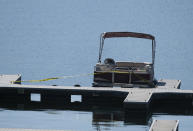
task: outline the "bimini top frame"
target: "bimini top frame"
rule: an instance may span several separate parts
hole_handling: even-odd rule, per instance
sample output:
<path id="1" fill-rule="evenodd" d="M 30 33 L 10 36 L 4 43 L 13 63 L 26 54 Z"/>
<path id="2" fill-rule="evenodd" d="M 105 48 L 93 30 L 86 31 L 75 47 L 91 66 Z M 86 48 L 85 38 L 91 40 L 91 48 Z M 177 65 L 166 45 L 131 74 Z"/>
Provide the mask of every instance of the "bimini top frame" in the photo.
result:
<path id="1" fill-rule="evenodd" d="M 153 36 L 149 34 L 140 33 L 132 32 L 105 32 L 101 34 L 100 41 L 99 57 L 98 62 L 101 63 L 102 51 L 103 51 L 104 41 L 106 38 L 110 38 L 121 37 L 132 37 L 139 38 L 148 39 L 152 40 L 152 63 L 154 66 L 155 58 L 155 49 L 156 45 L 154 36 Z"/>

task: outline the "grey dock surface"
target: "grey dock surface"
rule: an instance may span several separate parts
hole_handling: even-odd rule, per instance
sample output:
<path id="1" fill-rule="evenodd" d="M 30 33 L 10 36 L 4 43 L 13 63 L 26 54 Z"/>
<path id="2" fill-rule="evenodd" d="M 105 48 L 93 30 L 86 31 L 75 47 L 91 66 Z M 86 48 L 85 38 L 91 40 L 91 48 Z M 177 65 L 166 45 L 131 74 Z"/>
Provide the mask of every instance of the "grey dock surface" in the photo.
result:
<path id="1" fill-rule="evenodd" d="M 20 83 L 21 79 L 21 75 L 19 74 L 15 75 L 0 75 L 0 84 L 20 84 L 21 82 Z M 18 83 L 18 81 L 19 81 L 19 82 Z"/>
<path id="2" fill-rule="evenodd" d="M 193 90 L 184 90 L 180 89 L 181 80 L 169 80 L 163 79 L 159 80 L 155 88 L 124 88 L 118 87 L 114 88 L 110 87 L 83 87 L 63 86 L 31 85 L 26 85 L 14 84 L 22 77 L 19 75 L 2 75 L 0 78 L 0 94 L 1 98 L 0 101 L 9 101 L 14 100 L 12 101 L 19 100 L 30 103 L 32 100 L 31 95 L 35 93 L 40 95 L 40 101 L 38 102 L 45 103 L 71 103 L 71 95 L 80 95 L 82 98 L 82 102 L 88 102 L 93 103 L 97 101 L 100 103 L 104 103 L 106 102 L 111 103 L 116 102 L 123 105 L 125 109 L 130 110 L 137 109 L 141 110 L 148 109 L 151 104 L 155 101 L 164 102 L 171 101 L 176 103 L 181 102 L 183 103 L 189 101 L 192 105 L 193 94 Z M 13 84 L 9 84 L 12 82 Z"/>
<path id="3" fill-rule="evenodd" d="M 174 102 L 180 101 L 184 101 L 188 98 L 192 99 L 193 97 L 193 90 L 182 90 L 180 89 L 181 81 L 179 80 L 167 80 L 161 79 L 163 80 L 159 80 L 157 85 L 156 88 L 136 88 L 128 89 L 128 94 L 124 101 L 124 107 L 128 109 L 148 109 L 151 102 L 155 100 L 160 101 L 164 101 L 171 100 Z"/>
<path id="4" fill-rule="evenodd" d="M 149 131 L 178 131 L 179 120 L 154 120 L 151 126 Z"/>

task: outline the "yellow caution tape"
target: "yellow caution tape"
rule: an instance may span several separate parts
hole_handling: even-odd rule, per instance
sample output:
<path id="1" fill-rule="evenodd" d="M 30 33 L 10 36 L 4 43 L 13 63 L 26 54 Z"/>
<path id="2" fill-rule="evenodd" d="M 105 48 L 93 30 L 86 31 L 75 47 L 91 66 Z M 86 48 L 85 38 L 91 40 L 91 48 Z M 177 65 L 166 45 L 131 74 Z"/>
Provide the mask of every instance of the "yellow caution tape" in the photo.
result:
<path id="1" fill-rule="evenodd" d="M 123 74 L 127 73 L 131 73 L 132 72 L 122 71 L 107 71 L 103 72 L 91 73 L 83 74 L 75 75 L 67 76 L 55 77 L 43 79 L 37 80 L 29 80 L 15 81 L 11 81 L 11 83 L 14 83 L 19 82 L 17 83 L 22 82 L 40 82 L 53 80 L 60 79 L 64 79 L 77 77 L 86 76 L 98 74 L 111 73 L 123 73 Z"/>
<path id="2" fill-rule="evenodd" d="M 69 76 L 55 77 L 43 79 L 37 80 L 29 80 L 15 81 L 11 81 L 11 83 L 16 83 L 19 82 L 17 83 L 22 82 L 40 82 L 53 80 L 60 79 L 64 79 L 78 77 L 92 75 L 96 74 L 94 73 L 89 73 L 87 74 L 73 75 Z"/>

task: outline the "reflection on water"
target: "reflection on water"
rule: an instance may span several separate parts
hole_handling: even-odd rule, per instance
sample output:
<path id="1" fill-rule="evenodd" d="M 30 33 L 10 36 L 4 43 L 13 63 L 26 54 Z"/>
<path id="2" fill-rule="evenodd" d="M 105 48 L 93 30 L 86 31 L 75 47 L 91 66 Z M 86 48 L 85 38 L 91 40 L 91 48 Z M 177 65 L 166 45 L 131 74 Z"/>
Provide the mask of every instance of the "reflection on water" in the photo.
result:
<path id="1" fill-rule="evenodd" d="M 55 125 L 61 126 L 53 128 L 52 126 L 48 124 L 46 127 L 46 129 L 57 129 L 84 130 L 117 130 L 115 129 L 124 130 L 128 129 L 135 130 L 144 130 L 144 126 L 145 128 L 149 119 L 146 115 L 134 118 L 132 114 L 128 118 L 129 114 L 122 108 L 123 107 L 117 106 L 95 105 L 87 105 L 83 103 L 80 103 L 76 102 L 71 104 L 65 105 L 55 105 L 49 104 L 45 105 L 40 103 L 35 102 L 31 103 L 5 103 L 1 102 L 0 104 L 0 108 L 5 109 L 4 111 L 7 112 L 12 111 L 16 111 L 18 112 L 13 114 L 21 116 L 19 117 L 25 119 L 26 116 L 31 119 L 30 122 L 33 123 L 39 118 L 42 124 L 49 123 L 50 119 Z M 34 128 L 42 128 L 44 129 L 44 127 L 37 125 L 33 124 L 36 125 L 31 127 Z M 23 126 L 18 126 L 24 128 L 28 127 L 29 126 L 21 125 Z M 15 125 L 11 127 L 14 128 L 19 127 Z M 127 128 L 131 125 L 136 125 L 136 126 Z M 63 124 L 58 124 L 58 121 L 62 123 Z M 46 118 L 42 118 L 43 115 Z M 75 123 L 76 127 L 73 127 Z M 52 121 L 52 119 L 54 120 L 56 121 Z M 28 123 L 27 121 L 24 123 Z M 42 117 L 40 118 L 37 117 Z M 72 123 L 70 122 L 73 121 Z M 18 125 L 20 124 L 19 122 Z M 89 127 L 92 126 L 91 128 Z"/>
<path id="2" fill-rule="evenodd" d="M 15 111 L 20 111 L 24 113 L 21 117 L 25 116 L 26 111 L 31 113 L 31 111 L 37 111 L 38 113 L 43 112 L 47 114 L 48 114 L 48 116 L 44 115 L 50 119 L 57 119 L 55 118 L 50 118 L 48 117 L 49 115 L 54 116 L 65 116 L 64 122 L 64 124 L 66 120 L 68 121 L 73 120 L 73 121 L 77 120 L 78 124 L 75 126 L 79 127 L 83 126 L 80 121 L 82 121 L 86 120 L 87 122 L 87 127 L 89 124 L 88 119 L 91 115 L 91 121 L 92 129 L 99 131 L 102 130 L 115 130 L 117 129 L 122 130 L 127 129 L 123 127 L 127 127 L 129 130 L 128 126 L 136 125 L 135 126 L 134 130 L 148 130 L 149 126 L 151 125 L 152 119 L 152 114 L 157 114 L 155 115 L 161 114 L 182 115 L 193 115 L 193 110 L 191 106 L 182 106 L 178 107 L 170 104 L 168 105 L 163 105 L 155 104 L 155 106 L 149 111 L 132 111 L 124 110 L 124 108 L 123 107 L 119 105 L 115 106 L 111 106 L 108 104 L 101 104 L 97 105 L 96 103 L 90 104 L 86 103 L 76 102 L 69 104 L 45 104 L 38 102 L 24 103 L 17 101 L 19 102 L 5 102 L 1 101 L 0 104 L 1 111 L 6 111 L 10 110 Z M 90 128 L 87 128 L 83 127 L 83 129 L 90 130 Z M 137 125 L 139 125 L 140 129 L 136 129 Z M 79 118 L 85 115 L 85 119 L 81 118 Z M 50 125 L 46 127 L 48 128 L 52 128 Z M 65 113 L 62 111 L 66 111 Z"/>
<path id="3" fill-rule="evenodd" d="M 105 126 L 109 122 L 113 122 L 108 126 L 112 126 L 116 123 L 112 123 L 114 122 L 124 122 L 125 125 L 130 124 L 135 124 L 146 125 L 148 120 L 149 120 L 149 114 L 146 112 L 131 112 L 125 111 L 122 107 L 118 105 L 116 106 L 102 105 L 103 104 L 97 105 L 88 104 L 77 102 L 69 104 L 65 104 L 61 105 L 57 104 L 56 105 L 50 104 L 45 104 L 36 102 L 28 103 L 14 103 L 16 102 L 7 103 L 1 102 L 0 104 L 0 108 L 8 110 L 12 110 L 29 111 L 43 111 L 49 114 L 59 114 L 58 110 L 59 111 L 63 110 L 80 111 L 81 111 L 81 114 L 84 114 L 84 112 L 92 112 L 92 121 L 93 125 L 97 125 L 99 123 L 103 123 Z"/>

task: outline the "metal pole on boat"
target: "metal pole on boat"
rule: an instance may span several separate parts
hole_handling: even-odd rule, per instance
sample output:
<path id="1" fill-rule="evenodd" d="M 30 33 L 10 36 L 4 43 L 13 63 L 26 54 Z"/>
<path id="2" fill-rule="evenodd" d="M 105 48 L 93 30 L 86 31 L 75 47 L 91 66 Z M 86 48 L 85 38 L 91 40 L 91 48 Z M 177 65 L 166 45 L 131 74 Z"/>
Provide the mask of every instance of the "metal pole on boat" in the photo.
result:
<path id="1" fill-rule="evenodd" d="M 104 33 L 102 33 L 100 37 L 100 43 L 99 52 L 99 56 L 98 63 L 101 63 L 101 59 L 102 53 L 104 42 L 104 37 L 102 37 L 106 34 Z"/>

